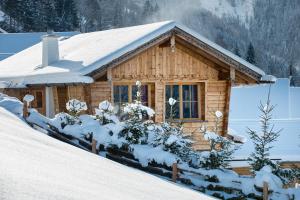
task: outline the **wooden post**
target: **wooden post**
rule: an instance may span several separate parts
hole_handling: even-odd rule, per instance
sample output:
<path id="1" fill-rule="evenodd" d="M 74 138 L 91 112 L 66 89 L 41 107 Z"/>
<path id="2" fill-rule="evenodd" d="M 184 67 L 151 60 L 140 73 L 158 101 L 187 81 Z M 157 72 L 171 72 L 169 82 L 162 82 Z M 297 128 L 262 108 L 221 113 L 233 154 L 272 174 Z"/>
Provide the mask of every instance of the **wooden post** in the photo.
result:
<path id="1" fill-rule="evenodd" d="M 267 182 L 263 182 L 263 200 L 268 200 L 268 183 Z"/>
<path id="2" fill-rule="evenodd" d="M 28 105 L 27 101 L 23 101 L 23 117 L 26 119 L 28 116 Z"/>
<path id="3" fill-rule="evenodd" d="M 94 139 L 92 139 L 92 153 L 93 153 L 97 154 L 97 150 L 96 147 L 97 141 Z"/>
<path id="4" fill-rule="evenodd" d="M 173 163 L 172 168 L 172 181 L 175 182 L 176 182 L 178 176 L 178 172 L 177 163 Z"/>

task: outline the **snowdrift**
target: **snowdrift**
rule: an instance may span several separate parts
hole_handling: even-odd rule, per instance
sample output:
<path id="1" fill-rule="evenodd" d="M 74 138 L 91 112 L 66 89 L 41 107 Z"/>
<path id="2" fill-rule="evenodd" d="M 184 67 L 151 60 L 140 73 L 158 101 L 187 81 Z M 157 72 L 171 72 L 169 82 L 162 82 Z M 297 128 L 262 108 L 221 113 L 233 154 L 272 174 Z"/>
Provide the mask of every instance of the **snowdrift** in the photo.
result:
<path id="1" fill-rule="evenodd" d="M 27 199 L 28 200 L 37 199 L 41 200 L 46 199 L 79 199 L 77 200 L 87 199 L 91 200 L 96 199 L 131 199 L 129 200 L 152 199 L 214 199 L 201 193 L 184 188 L 137 170 L 121 165 L 109 160 L 87 152 L 56 140 L 50 137 L 32 129 L 24 122 L 16 116 L 4 109 L 0 107 L 0 195 L 0 199 L 9 200 Z"/>

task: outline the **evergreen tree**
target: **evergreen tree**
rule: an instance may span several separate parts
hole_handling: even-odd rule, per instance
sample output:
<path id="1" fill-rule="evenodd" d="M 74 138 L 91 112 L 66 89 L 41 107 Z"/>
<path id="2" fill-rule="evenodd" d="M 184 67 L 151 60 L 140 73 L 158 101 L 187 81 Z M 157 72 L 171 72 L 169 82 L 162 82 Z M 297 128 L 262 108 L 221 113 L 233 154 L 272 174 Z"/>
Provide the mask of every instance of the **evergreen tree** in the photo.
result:
<path id="1" fill-rule="evenodd" d="M 270 156 L 270 150 L 273 148 L 272 143 L 278 139 L 281 130 L 276 131 L 275 129 L 274 131 L 274 125 L 271 125 L 270 121 L 272 118 L 272 110 L 273 112 L 275 106 L 271 105 L 270 96 L 271 85 L 270 85 L 266 104 L 264 106 L 261 102 L 259 108 L 259 109 L 261 113 L 260 117 L 261 125 L 261 132 L 259 133 L 249 128 L 248 129 L 248 133 L 254 145 L 255 150 L 254 151 L 250 156 L 249 158 L 251 167 L 254 171 L 258 171 L 264 167 L 264 166 L 269 165 L 274 169 L 277 168 L 276 163 L 272 162 L 269 156 Z"/>
<path id="2" fill-rule="evenodd" d="M 246 60 L 250 63 L 254 64 L 256 63 L 255 58 L 255 51 L 253 46 L 251 42 L 250 43 L 248 47 L 246 58 Z"/>
<path id="3" fill-rule="evenodd" d="M 73 0 L 55 0 L 55 7 L 57 15 L 57 20 L 58 22 L 56 27 L 54 28 L 58 31 L 74 30 L 78 28 L 79 26 L 79 20 L 77 15 L 77 11 L 75 3 Z"/>
<path id="4" fill-rule="evenodd" d="M 150 0 L 146 0 L 143 7 L 143 11 L 142 16 L 144 20 L 153 15 L 153 14 L 155 10 L 155 9 L 152 4 Z"/>
<path id="5" fill-rule="evenodd" d="M 234 54 L 240 57 L 241 57 L 241 56 L 237 43 L 234 50 Z"/>

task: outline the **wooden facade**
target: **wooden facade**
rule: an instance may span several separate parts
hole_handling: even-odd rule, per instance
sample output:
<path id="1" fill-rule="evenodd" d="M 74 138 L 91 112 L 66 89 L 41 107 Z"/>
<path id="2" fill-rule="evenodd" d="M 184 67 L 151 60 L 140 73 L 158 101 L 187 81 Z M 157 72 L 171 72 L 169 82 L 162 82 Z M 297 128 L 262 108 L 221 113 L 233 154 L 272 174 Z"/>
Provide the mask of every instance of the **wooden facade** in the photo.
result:
<path id="1" fill-rule="evenodd" d="M 160 122 L 164 121 L 166 117 L 166 85 L 178 85 L 180 93 L 184 85 L 196 85 L 197 90 L 198 118 L 182 118 L 183 108 L 181 102 L 179 107 L 180 113 L 180 120 L 184 122 L 184 128 L 186 133 L 191 135 L 195 142 L 195 149 L 208 149 L 208 141 L 204 141 L 198 129 L 204 124 L 211 130 L 215 125 L 215 111 L 220 110 L 224 115 L 218 129 L 220 134 L 225 135 L 227 131 L 231 86 L 241 84 L 251 84 L 256 83 L 255 79 L 241 72 L 234 69 L 229 65 L 221 61 L 215 57 L 209 56 L 202 50 L 181 37 L 171 36 L 152 44 L 141 51 L 130 56 L 116 64 L 109 66 L 93 75 L 95 82 L 91 84 L 83 85 L 61 85 L 52 86 L 54 101 L 55 113 L 65 111 L 65 103 L 70 99 L 74 98 L 87 102 L 91 114 L 100 102 L 106 100 L 114 102 L 114 86 L 121 85 L 127 85 L 130 89 L 138 79 L 144 85 L 148 85 L 148 104 L 156 111 L 155 121 Z M 38 89 L 33 87 L 26 90 L 15 90 L 11 91 L 7 90 L 8 94 L 21 98 L 27 92 L 34 94 Z M 43 94 L 43 108 L 39 110 L 45 114 L 45 98 Z M 128 95 L 131 101 L 131 88 Z M 41 87 L 44 92 L 46 87 Z"/>

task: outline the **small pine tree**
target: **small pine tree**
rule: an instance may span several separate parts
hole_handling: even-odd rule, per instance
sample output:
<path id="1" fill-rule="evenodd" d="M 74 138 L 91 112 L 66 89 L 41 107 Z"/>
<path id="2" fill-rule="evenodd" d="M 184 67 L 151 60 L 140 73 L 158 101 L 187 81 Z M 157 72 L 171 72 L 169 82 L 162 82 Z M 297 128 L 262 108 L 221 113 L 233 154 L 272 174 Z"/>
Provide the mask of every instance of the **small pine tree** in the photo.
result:
<path id="1" fill-rule="evenodd" d="M 270 151 L 272 148 L 271 144 L 278 139 L 280 131 L 282 130 L 274 130 L 274 125 L 271 125 L 270 121 L 272 118 L 272 111 L 274 110 L 275 106 L 271 105 L 270 97 L 271 85 L 270 85 L 266 104 L 264 105 L 260 101 L 259 109 L 261 113 L 262 113 L 260 117 L 261 125 L 261 133 L 259 133 L 249 128 L 248 129 L 248 133 L 254 145 L 255 150 L 254 151 L 249 157 L 250 163 L 252 170 L 257 171 L 258 171 L 264 167 L 264 166 L 269 165 L 274 169 L 277 168 L 277 163 L 272 162 L 269 157 L 270 155 Z"/>
<path id="2" fill-rule="evenodd" d="M 256 63 L 255 58 L 256 60 L 255 55 L 255 51 L 253 46 L 251 42 L 250 43 L 248 47 L 246 58 L 246 60 L 250 63 L 254 64 Z"/>
<path id="3" fill-rule="evenodd" d="M 193 141 L 191 140 L 190 136 L 184 135 L 183 130 L 182 123 L 177 122 L 179 123 L 172 122 L 175 110 L 173 108 L 176 102 L 176 100 L 172 98 L 169 99 L 170 111 L 170 117 L 171 121 L 162 123 L 160 129 L 157 129 L 156 132 L 154 141 L 153 145 L 156 146 L 162 146 L 164 150 L 174 154 L 178 156 L 182 161 L 189 162 L 191 161 L 191 156 L 193 151 L 192 148 Z"/>
<path id="4" fill-rule="evenodd" d="M 127 114 L 127 120 L 126 118 L 124 129 L 120 132 L 120 136 L 125 138 L 129 143 L 138 144 L 142 144 L 147 143 L 147 139 L 148 135 L 147 136 L 148 127 L 153 125 L 154 122 L 151 120 L 147 120 L 150 118 L 154 115 L 154 111 L 150 108 L 143 105 L 142 106 L 141 97 L 142 93 L 141 88 L 141 82 L 137 80 L 136 84 L 138 88 L 138 91 L 137 91 L 135 103 L 127 104 L 124 109 L 125 114 Z"/>
<path id="5" fill-rule="evenodd" d="M 199 163 L 201 167 L 208 169 L 215 169 L 228 167 L 229 163 L 229 160 L 233 158 L 232 157 L 233 153 L 237 150 L 238 146 L 235 145 L 234 142 L 228 139 L 217 134 L 218 132 L 218 128 L 220 121 L 223 116 L 221 112 L 216 110 L 215 114 L 216 118 L 216 121 L 214 131 L 216 132 L 208 132 L 204 126 L 201 128 L 201 132 L 204 134 L 204 138 L 210 142 L 210 151 L 200 152 L 198 155 Z"/>

